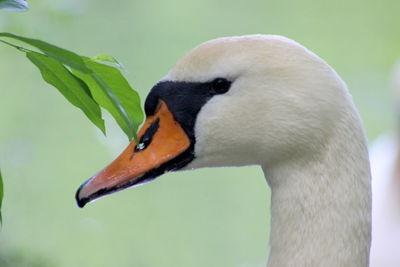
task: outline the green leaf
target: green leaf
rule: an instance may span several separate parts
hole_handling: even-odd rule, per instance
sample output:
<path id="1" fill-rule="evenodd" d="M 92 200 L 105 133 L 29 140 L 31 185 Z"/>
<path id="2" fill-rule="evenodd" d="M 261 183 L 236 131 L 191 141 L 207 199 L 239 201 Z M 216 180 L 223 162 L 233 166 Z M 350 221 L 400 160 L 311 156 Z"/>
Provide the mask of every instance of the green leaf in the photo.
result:
<path id="1" fill-rule="evenodd" d="M 94 61 L 101 63 L 111 63 L 111 66 L 115 66 L 121 70 L 125 70 L 125 69 L 121 63 L 114 57 L 106 54 L 100 54 L 96 56 L 91 58 Z"/>
<path id="2" fill-rule="evenodd" d="M 94 111 L 93 105 L 85 105 L 86 100 L 81 98 L 83 94 L 78 95 L 67 93 L 78 84 L 78 89 L 81 94 L 84 90 L 86 95 L 94 104 L 99 105 L 109 111 L 121 128 L 127 135 L 130 141 L 133 138 L 137 140 L 136 132 L 144 117 L 140 104 L 140 99 L 138 94 L 130 86 L 117 67 L 122 68 L 121 64 L 113 57 L 108 55 L 98 55 L 92 59 L 80 56 L 72 52 L 40 40 L 28 38 L 8 33 L 0 33 L 0 37 L 6 37 L 21 41 L 35 47 L 43 52 L 47 57 L 28 49 L 5 41 L 0 38 L 0 41 L 21 51 L 27 53 L 29 59 L 41 70 L 43 78 L 49 83 L 53 85 L 73 104 L 83 110 L 90 120 L 104 132 L 104 122 L 101 118 L 101 111 L 98 106 L 98 111 Z M 67 86 L 64 80 L 58 77 L 58 71 L 62 71 L 62 77 L 71 83 L 71 76 L 76 80 L 75 84 Z M 58 67 L 52 70 L 52 66 Z M 51 57 L 54 61 L 49 61 Z"/>
<path id="3" fill-rule="evenodd" d="M 143 119 L 143 112 L 140 105 L 140 98 L 137 92 L 132 89 L 119 70 L 113 67 L 95 62 L 88 58 L 84 58 L 87 66 L 92 70 L 92 74 L 87 74 L 74 71 L 72 72 L 76 75 L 88 85 L 93 97 L 98 104 L 109 111 L 123 131 L 124 131 L 130 140 L 133 138 L 137 141 L 136 132 Z"/>
<path id="4" fill-rule="evenodd" d="M 90 69 L 86 66 L 81 56 L 80 56 L 75 53 L 70 51 L 40 40 L 34 39 L 29 38 L 9 33 L 0 33 L 0 37 L 6 37 L 15 39 L 26 43 L 40 50 L 47 55 L 64 64 L 70 67 L 78 70 L 84 73 L 90 73 Z"/>
<path id="5" fill-rule="evenodd" d="M 3 183 L 1 171 L 0 169 L 0 223 L 2 223 L 2 219 L 1 210 L 3 195 L 4 191 L 3 187 Z"/>
<path id="6" fill-rule="evenodd" d="M 29 8 L 28 3 L 24 0 L 0 0 L 0 9 L 7 10 L 7 11 L 22 12 L 27 11 Z"/>
<path id="7" fill-rule="evenodd" d="M 32 63 L 38 67 L 44 80 L 58 89 L 61 94 L 73 105 L 81 109 L 90 120 L 105 134 L 105 129 L 104 122 L 101 115 L 101 110 L 97 103 L 93 100 L 85 83 L 75 76 L 69 70 L 56 60 L 45 55 L 35 52 L 27 52 L 27 56 Z"/>

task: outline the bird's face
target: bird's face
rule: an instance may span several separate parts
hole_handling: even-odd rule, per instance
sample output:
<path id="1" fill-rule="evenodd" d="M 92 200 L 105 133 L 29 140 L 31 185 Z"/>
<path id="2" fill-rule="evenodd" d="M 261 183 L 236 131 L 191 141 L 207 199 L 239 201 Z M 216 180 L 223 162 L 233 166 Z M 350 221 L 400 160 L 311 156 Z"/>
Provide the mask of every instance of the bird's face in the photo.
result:
<path id="1" fill-rule="evenodd" d="M 271 162 L 293 156 L 293 150 L 302 153 L 308 149 L 310 143 L 317 144 L 319 139 L 324 136 L 325 126 L 332 122 L 332 102 L 338 95 L 336 86 L 329 88 L 323 85 L 324 81 L 340 83 L 331 69 L 323 61 L 301 46 L 285 38 L 274 36 L 249 36 L 243 37 L 222 38 L 207 42 L 195 48 L 176 63 L 175 67 L 160 81 L 154 86 L 145 101 L 145 110 L 147 118 L 139 133 L 139 145 L 132 141 L 119 157 L 80 187 L 76 195 L 77 202 L 80 207 L 91 201 L 108 194 L 133 186 L 145 183 L 169 171 L 206 167 L 229 166 L 238 166 Z"/>

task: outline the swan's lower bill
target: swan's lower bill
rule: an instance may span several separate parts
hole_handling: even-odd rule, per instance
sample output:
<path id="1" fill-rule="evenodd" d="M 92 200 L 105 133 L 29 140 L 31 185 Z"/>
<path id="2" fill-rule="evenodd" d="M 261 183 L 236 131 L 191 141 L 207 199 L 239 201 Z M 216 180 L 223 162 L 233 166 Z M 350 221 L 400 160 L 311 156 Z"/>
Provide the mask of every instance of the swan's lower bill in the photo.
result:
<path id="1" fill-rule="evenodd" d="M 77 203 L 79 207 L 83 207 L 90 202 L 104 196 L 124 189 L 128 187 L 139 185 L 150 181 L 168 171 L 182 168 L 190 162 L 193 158 L 193 145 L 189 138 L 178 122 L 176 122 L 172 114 L 164 101 L 160 100 L 154 115 L 148 117 L 138 135 L 140 140 L 138 145 L 134 140 L 128 146 L 113 162 L 83 184 L 81 185 L 76 194 Z"/>

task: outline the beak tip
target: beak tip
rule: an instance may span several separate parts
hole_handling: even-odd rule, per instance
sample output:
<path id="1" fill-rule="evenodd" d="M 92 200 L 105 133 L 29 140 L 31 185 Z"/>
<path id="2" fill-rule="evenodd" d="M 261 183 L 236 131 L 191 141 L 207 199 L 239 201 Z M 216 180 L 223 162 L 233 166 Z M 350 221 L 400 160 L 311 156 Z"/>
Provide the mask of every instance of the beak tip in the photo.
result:
<path id="1" fill-rule="evenodd" d="M 88 202 L 82 202 L 78 201 L 77 204 L 79 208 L 83 208 L 86 204 Z"/>
<path id="2" fill-rule="evenodd" d="M 83 187 L 86 183 L 86 182 L 80 186 L 75 195 L 75 197 L 77 205 L 79 208 L 83 208 L 89 201 L 89 199 L 87 198 L 82 198 L 80 197 L 80 193 Z"/>
<path id="3" fill-rule="evenodd" d="M 77 205 L 79 208 L 82 208 L 90 201 L 86 198 L 82 198 L 81 200 L 78 196 L 79 191 L 78 190 L 76 197 L 76 201 Z"/>

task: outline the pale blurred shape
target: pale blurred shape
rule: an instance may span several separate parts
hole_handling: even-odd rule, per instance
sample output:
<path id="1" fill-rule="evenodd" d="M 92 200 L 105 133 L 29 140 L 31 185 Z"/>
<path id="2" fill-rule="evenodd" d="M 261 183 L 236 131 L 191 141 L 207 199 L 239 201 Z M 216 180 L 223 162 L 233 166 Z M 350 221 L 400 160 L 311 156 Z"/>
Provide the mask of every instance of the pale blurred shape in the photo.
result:
<path id="1" fill-rule="evenodd" d="M 29 6 L 27 2 L 24 0 L 2 0 L 4 1 L 0 1 L 0 9 L 1 9 L 14 12 L 24 12 L 29 10 Z"/>
<path id="2" fill-rule="evenodd" d="M 376 140 L 370 149 L 370 157 L 372 177 L 372 193 L 373 197 L 372 212 L 372 228 L 371 267 L 396 267 L 400 266 L 400 174 L 399 143 L 400 137 L 398 132 L 393 135 L 383 135 Z M 400 102 L 400 61 L 395 67 L 393 79 L 393 92 L 395 97 L 395 101 L 397 116 L 399 120 L 400 116 L 399 110 Z M 399 122 L 398 120 L 397 127 L 399 127 Z"/>
<path id="3" fill-rule="evenodd" d="M 0 149 L 1 153 L 1 161 L 4 166 L 18 168 L 24 167 L 28 166 L 31 162 L 33 158 L 33 142 L 24 137 L 17 136 L 5 143 Z"/>
<path id="4" fill-rule="evenodd" d="M 95 234 L 99 234 L 103 232 L 104 231 L 104 227 L 101 221 L 95 218 L 87 217 L 82 219 L 78 222 L 80 228 L 81 228 L 86 232 L 92 233 Z"/>
<path id="5" fill-rule="evenodd" d="M 400 266 L 400 176 L 395 171 L 398 154 L 398 141 L 396 137 L 387 135 L 388 136 L 381 136 L 372 146 L 370 150 L 371 170 L 373 179 L 372 180 L 373 206 L 372 216 L 373 220 L 372 233 L 371 262 L 371 267 L 396 267 Z"/>

